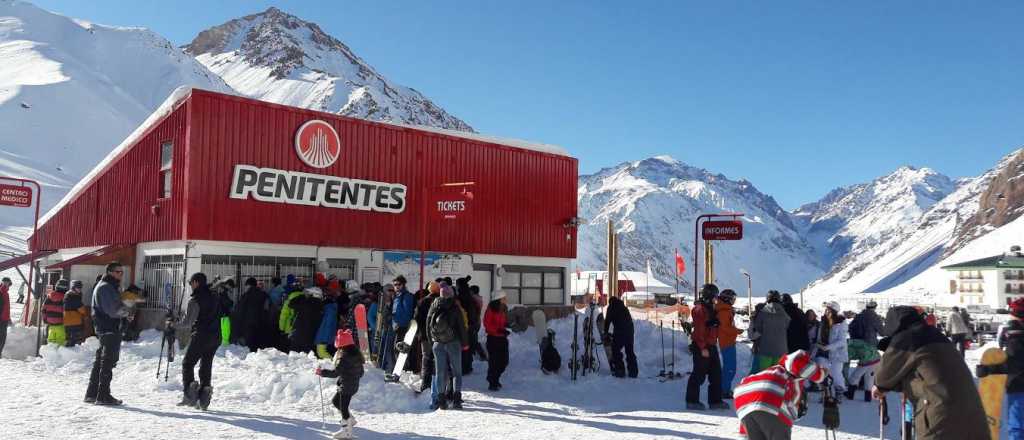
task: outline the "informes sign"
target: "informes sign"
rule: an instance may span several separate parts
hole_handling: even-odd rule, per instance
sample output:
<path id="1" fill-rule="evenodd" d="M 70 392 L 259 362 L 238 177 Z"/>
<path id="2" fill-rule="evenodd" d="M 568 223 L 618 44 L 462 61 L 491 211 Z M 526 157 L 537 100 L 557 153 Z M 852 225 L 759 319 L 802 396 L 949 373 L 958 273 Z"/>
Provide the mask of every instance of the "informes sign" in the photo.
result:
<path id="1" fill-rule="evenodd" d="M 432 190 L 428 205 L 428 209 L 437 219 L 449 221 L 456 220 L 466 220 L 471 214 L 471 208 L 474 197 L 472 192 L 466 187 L 443 187 Z"/>
<path id="2" fill-rule="evenodd" d="M 33 193 L 32 188 L 23 186 L 0 184 L 0 205 L 18 207 L 30 207 L 32 203 Z"/>
<path id="3" fill-rule="evenodd" d="M 389 282 L 400 275 L 404 276 L 407 280 L 407 285 L 411 291 L 423 287 L 426 283 L 420 281 L 420 252 L 389 251 L 384 252 L 382 274 L 384 282 Z M 424 274 L 428 281 L 441 277 L 448 277 L 457 278 L 472 274 L 472 260 L 470 255 L 431 253 L 426 253 L 426 258 L 424 262 Z"/>
<path id="4" fill-rule="evenodd" d="M 708 221 L 702 224 L 702 238 L 705 240 L 741 240 L 743 236 L 743 223 L 739 220 L 729 220 L 727 221 Z"/>

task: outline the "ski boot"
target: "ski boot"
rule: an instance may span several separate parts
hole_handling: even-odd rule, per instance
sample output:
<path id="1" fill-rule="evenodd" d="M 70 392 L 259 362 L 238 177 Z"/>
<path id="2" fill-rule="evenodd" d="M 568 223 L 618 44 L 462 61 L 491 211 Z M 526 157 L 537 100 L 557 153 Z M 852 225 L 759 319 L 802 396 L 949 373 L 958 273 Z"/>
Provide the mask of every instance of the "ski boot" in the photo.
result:
<path id="1" fill-rule="evenodd" d="M 204 411 L 207 410 L 212 398 L 212 394 L 213 390 L 211 386 L 203 386 L 199 392 L 199 399 L 195 407 Z"/>
<path id="2" fill-rule="evenodd" d="M 846 392 L 842 394 L 847 398 L 845 399 L 852 401 L 855 397 L 855 390 L 852 386 L 846 390 Z"/>
<path id="3" fill-rule="evenodd" d="M 183 397 L 182 401 L 177 404 L 177 406 L 188 406 L 190 407 L 195 406 L 199 395 L 199 382 L 193 382 L 186 387 L 183 393 Z"/>
<path id="4" fill-rule="evenodd" d="M 450 408 L 454 410 L 462 410 L 463 408 L 461 394 L 461 392 L 456 392 L 458 393 L 454 393 L 454 397 L 451 404 Z"/>
<path id="5" fill-rule="evenodd" d="M 714 403 L 710 403 L 708 407 L 712 410 L 728 410 L 730 409 L 730 405 L 724 402 L 718 402 Z"/>
<path id="6" fill-rule="evenodd" d="M 123 404 L 123 401 L 115 398 L 108 394 L 106 395 L 97 397 L 95 401 L 95 405 L 108 406 L 119 406 Z"/>
<path id="7" fill-rule="evenodd" d="M 686 404 L 686 408 L 687 410 L 691 410 L 702 411 L 707 409 L 703 403 L 699 402 L 687 402 Z"/>
<path id="8" fill-rule="evenodd" d="M 340 429 L 334 433 L 332 437 L 337 440 L 352 439 L 356 438 L 353 431 L 357 423 L 355 417 L 351 415 L 349 419 L 342 419 Z"/>

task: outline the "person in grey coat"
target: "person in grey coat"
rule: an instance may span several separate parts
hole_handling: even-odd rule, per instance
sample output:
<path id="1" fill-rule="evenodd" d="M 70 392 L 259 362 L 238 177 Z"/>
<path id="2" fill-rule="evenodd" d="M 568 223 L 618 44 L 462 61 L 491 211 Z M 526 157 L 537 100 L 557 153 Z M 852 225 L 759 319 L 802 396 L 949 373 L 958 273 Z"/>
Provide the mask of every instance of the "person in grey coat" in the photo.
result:
<path id="1" fill-rule="evenodd" d="M 121 405 L 122 401 L 113 397 L 110 390 L 113 369 L 118 362 L 122 336 L 122 319 L 129 316 L 131 310 L 121 301 L 120 290 L 120 283 L 123 277 L 123 267 L 114 261 L 106 266 L 104 275 L 94 289 L 92 300 L 93 321 L 100 345 L 96 352 L 84 400 L 87 403 L 94 403 L 98 405 Z"/>
<path id="2" fill-rule="evenodd" d="M 788 351 L 788 327 L 791 319 L 781 303 L 781 296 L 779 292 L 773 290 L 768 293 L 766 305 L 757 313 L 749 330 L 749 338 L 757 343 L 758 350 L 752 361 L 754 365 L 752 369 L 755 373 L 777 364 L 779 360 Z"/>
<path id="3" fill-rule="evenodd" d="M 856 315 L 850 325 L 850 338 L 863 340 L 873 347 L 877 347 L 879 334 L 883 326 L 882 318 L 876 313 L 877 301 L 870 300 L 863 311 Z"/>
<path id="4" fill-rule="evenodd" d="M 947 334 L 958 349 L 962 357 L 965 355 L 967 342 L 971 337 L 971 330 L 964 319 L 958 307 L 953 307 L 952 311 L 947 320 Z"/>

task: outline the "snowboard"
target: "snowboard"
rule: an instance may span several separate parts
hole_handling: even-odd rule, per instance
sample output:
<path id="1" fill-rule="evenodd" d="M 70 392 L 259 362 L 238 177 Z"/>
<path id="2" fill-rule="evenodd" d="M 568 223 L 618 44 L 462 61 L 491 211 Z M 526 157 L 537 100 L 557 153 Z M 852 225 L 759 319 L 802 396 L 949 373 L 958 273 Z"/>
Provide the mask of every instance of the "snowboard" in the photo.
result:
<path id="1" fill-rule="evenodd" d="M 418 323 L 413 319 L 402 341 L 398 342 L 395 347 L 399 354 L 396 361 L 395 366 L 391 374 L 386 376 L 385 380 L 389 382 L 399 382 L 407 362 L 418 332 Z"/>
<path id="2" fill-rule="evenodd" d="M 616 370 L 613 364 L 613 348 L 611 345 L 612 341 L 610 335 L 605 332 L 605 318 L 604 318 L 603 312 L 598 314 L 596 321 L 596 325 L 601 338 L 601 345 L 603 346 L 607 361 L 610 371 L 614 374 Z"/>
<path id="3" fill-rule="evenodd" d="M 384 364 L 384 358 L 382 349 L 385 338 L 384 331 L 390 328 L 390 317 L 388 312 L 390 309 L 391 305 L 387 298 L 387 294 L 383 292 L 379 294 L 376 322 L 377 323 L 374 334 L 374 339 L 371 352 L 371 359 L 378 367 L 382 368 Z"/>
<path id="4" fill-rule="evenodd" d="M 365 359 L 370 359 L 369 354 L 369 342 L 367 337 L 368 323 L 366 313 L 366 307 L 362 304 L 357 304 L 354 309 L 354 315 L 357 329 L 358 343 L 361 351 Z"/>
<path id="5" fill-rule="evenodd" d="M 534 325 L 535 333 L 541 361 L 543 360 L 543 350 L 544 346 L 543 343 L 544 339 L 547 335 L 547 329 L 546 316 L 542 310 L 534 310 L 531 315 L 532 321 Z"/>
<path id="6" fill-rule="evenodd" d="M 1001 425 L 1002 403 L 1005 395 L 1007 378 L 1007 374 L 989 374 L 979 379 L 979 392 L 986 415 L 992 439 L 998 439 Z M 1002 364 L 1008 360 L 1005 352 L 998 348 L 989 348 L 983 352 L 980 365 L 990 366 Z"/>

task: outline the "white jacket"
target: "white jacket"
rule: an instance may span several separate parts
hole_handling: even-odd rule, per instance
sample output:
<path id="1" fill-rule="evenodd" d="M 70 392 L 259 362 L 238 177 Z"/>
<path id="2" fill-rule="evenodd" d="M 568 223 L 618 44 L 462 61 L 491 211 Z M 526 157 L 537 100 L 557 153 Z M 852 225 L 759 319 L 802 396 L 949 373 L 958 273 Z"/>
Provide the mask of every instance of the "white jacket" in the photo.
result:
<path id="1" fill-rule="evenodd" d="M 844 363 L 849 361 L 847 341 L 848 335 L 848 325 L 845 319 L 843 321 L 832 326 L 830 330 L 828 343 L 826 349 L 829 354 L 829 361 L 834 364 L 838 362 Z M 824 344 L 824 341 L 819 342 Z"/>
<path id="2" fill-rule="evenodd" d="M 947 326 L 948 334 L 953 335 L 964 334 L 969 335 L 971 334 L 971 330 L 966 324 L 959 312 L 952 312 L 947 319 Z"/>

